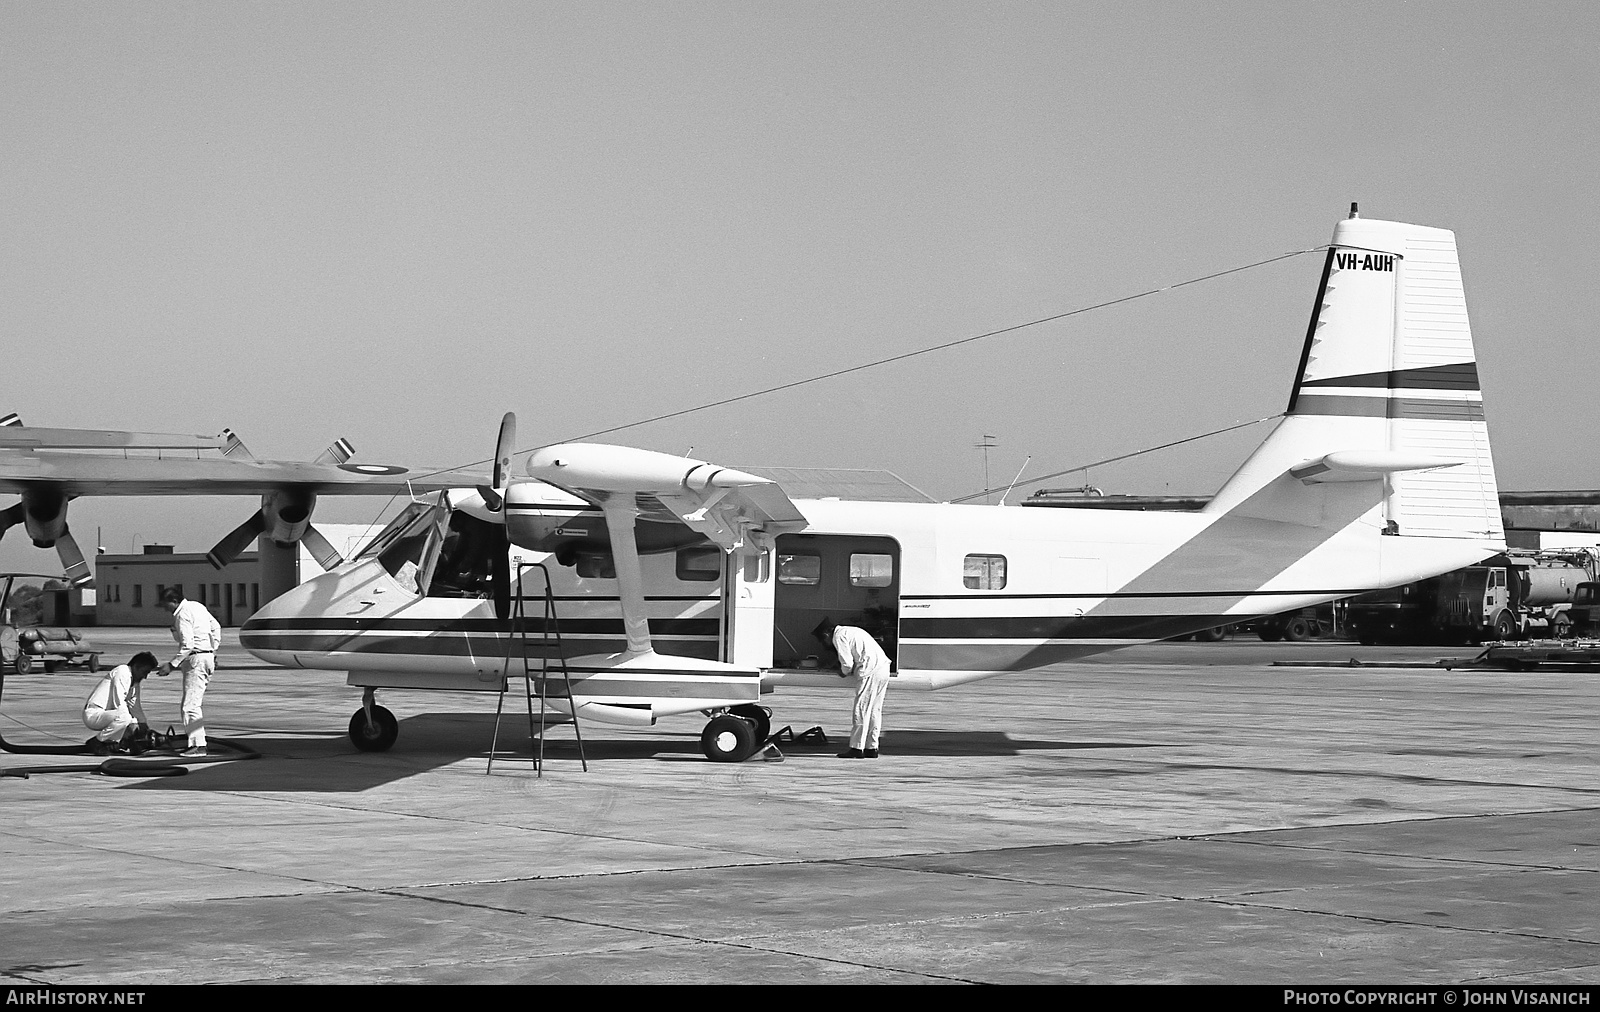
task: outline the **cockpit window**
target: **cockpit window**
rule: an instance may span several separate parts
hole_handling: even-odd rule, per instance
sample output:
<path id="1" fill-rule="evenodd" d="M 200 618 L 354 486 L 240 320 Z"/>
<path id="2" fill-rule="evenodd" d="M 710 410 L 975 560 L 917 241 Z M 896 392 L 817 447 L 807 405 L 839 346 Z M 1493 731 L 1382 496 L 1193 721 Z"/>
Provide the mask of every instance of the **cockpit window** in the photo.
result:
<path id="1" fill-rule="evenodd" d="M 413 502 L 360 554 L 359 559 L 376 558 L 388 573 L 408 591 L 420 594 L 428 585 L 447 511 L 442 507 Z"/>
<path id="2" fill-rule="evenodd" d="M 487 599 L 493 595 L 494 566 L 497 554 L 503 558 L 507 550 L 502 527 L 460 512 L 451 515 L 427 592 L 428 596 Z"/>
<path id="3" fill-rule="evenodd" d="M 432 508 L 426 503 L 413 502 L 409 504 L 374 537 L 357 556 L 358 561 L 378 557 L 400 537 L 418 516 Z"/>

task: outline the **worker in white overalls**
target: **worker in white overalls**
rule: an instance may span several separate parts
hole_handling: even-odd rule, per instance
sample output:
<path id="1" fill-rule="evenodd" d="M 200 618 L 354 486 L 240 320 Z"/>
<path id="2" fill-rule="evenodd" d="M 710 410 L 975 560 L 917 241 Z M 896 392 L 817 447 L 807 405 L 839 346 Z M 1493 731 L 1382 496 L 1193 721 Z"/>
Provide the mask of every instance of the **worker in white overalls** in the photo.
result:
<path id="1" fill-rule="evenodd" d="M 183 687 L 181 711 L 189 746 L 181 754 L 187 756 L 203 756 L 207 754 L 207 742 L 203 720 L 202 705 L 206 689 L 215 670 L 215 655 L 221 640 L 221 626 L 205 606 L 185 598 L 180 587 L 167 588 L 162 595 L 162 604 L 172 615 L 172 634 L 180 649 L 174 658 L 160 666 L 157 673 L 163 677 L 175 669 L 183 671 Z"/>
<path id="2" fill-rule="evenodd" d="M 85 725 L 97 733 L 85 744 L 94 754 L 107 754 L 113 751 L 126 750 L 127 740 L 140 725 L 148 723 L 139 698 L 141 682 L 159 665 L 153 653 L 146 651 L 135 654 L 126 664 L 116 666 L 97 683 L 84 705 L 83 718 Z"/>
<path id="3" fill-rule="evenodd" d="M 890 663 L 883 649 L 871 635 L 861 628 L 838 624 L 825 617 L 812 633 L 816 638 L 832 646 L 839 658 L 841 677 L 857 676 L 858 680 L 853 710 L 853 723 L 849 748 L 837 757 L 855 759 L 877 759 L 878 755 L 882 710 L 890 677 Z"/>

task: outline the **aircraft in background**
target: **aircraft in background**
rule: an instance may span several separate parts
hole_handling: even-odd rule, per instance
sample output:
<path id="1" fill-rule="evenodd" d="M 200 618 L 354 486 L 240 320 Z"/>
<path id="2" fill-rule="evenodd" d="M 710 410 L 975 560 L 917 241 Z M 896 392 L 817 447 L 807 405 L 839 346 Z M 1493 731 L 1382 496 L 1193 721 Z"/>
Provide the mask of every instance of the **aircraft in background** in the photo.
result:
<path id="1" fill-rule="evenodd" d="M 14 412 L 0 419 L 0 492 L 18 493 L 20 501 L 0 513 L 0 536 L 20 523 L 38 548 L 55 547 L 70 585 L 87 585 L 93 581 L 89 566 L 67 523 L 69 500 L 84 495 L 261 495 L 261 508 L 215 545 L 207 557 L 220 569 L 262 535 L 281 545 L 303 542 L 325 569 L 335 567 L 343 558 L 310 522 L 318 495 L 387 495 L 434 491 L 474 480 L 465 472 L 437 472 L 387 465 L 351 463 L 352 446 L 340 438 L 312 462 L 255 459 L 231 430 L 215 436 L 101 430 L 28 427 Z M 151 457 L 147 451 L 168 453 Z M 166 451 L 184 451 L 180 457 Z"/>
<path id="2" fill-rule="evenodd" d="M 1357 218 L 1353 213 L 1334 230 L 1285 418 L 1203 509 L 1185 514 L 790 498 L 777 483 L 751 473 L 628 447 L 573 443 L 540 448 L 528 460 L 529 482 L 508 478 L 514 419 L 503 424 L 493 487 L 442 493 L 436 503 L 413 502 L 352 560 L 270 602 L 242 626 L 243 646 L 269 663 L 340 670 L 365 694 L 349 725 L 356 747 L 381 751 L 395 742 L 399 723 L 374 700 L 378 688 L 505 691 L 508 679 L 560 652 L 572 680 L 572 696 L 548 702 L 575 717 L 643 727 L 674 714 L 704 713 L 703 752 L 714 760 L 743 760 L 764 742 L 771 720 L 760 696 L 782 685 L 841 685 L 823 666 L 810 632 L 824 616 L 874 632 L 895 662 L 892 686 L 936 689 L 1410 582 L 1480 561 L 1505 548 L 1495 479 L 1454 237 L 1448 230 Z"/>

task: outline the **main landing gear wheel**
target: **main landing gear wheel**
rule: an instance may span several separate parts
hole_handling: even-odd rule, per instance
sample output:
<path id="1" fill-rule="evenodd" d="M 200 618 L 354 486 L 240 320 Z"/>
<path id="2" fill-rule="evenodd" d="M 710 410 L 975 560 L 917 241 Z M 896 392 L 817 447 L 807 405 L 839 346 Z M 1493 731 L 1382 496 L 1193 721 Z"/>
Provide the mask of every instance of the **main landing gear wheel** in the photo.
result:
<path id="1" fill-rule="evenodd" d="M 381 706 L 375 705 L 371 707 L 372 721 L 368 721 L 365 708 L 359 709 L 352 716 L 349 726 L 349 737 L 358 750 L 366 752 L 379 752 L 388 750 L 398 738 L 398 722 L 392 712 Z"/>
<path id="2" fill-rule="evenodd" d="M 758 746 L 756 730 L 751 720 L 729 713 L 714 718 L 706 725 L 701 738 L 702 750 L 708 759 L 719 762 L 739 762 L 749 757 Z"/>
<path id="3" fill-rule="evenodd" d="M 771 733 L 771 711 L 764 707 L 752 704 L 746 704 L 730 708 L 730 714 L 749 720 L 754 724 L 755 736 L 757 747 L 765 744 Z"/>

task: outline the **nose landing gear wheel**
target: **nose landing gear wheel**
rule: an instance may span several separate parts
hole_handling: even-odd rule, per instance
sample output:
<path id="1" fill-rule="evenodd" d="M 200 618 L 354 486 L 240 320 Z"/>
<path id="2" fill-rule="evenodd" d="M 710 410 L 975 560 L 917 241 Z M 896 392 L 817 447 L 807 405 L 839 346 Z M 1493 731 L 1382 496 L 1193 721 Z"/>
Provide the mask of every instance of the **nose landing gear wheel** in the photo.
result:
<path id="1" fill-rule="evenodd" d="M 738 716 L 726 714 L 714 718 L 706 725 L 701 738 L 702 750 L 708 759 L 719 762 L 739 762 L 749 757 L 757 747 L 756 730 L 750 721 Z"/>
<path id="2" fill-rule="evenodd" d="M 366 752 L 379 752 L 388 750 L 398 738 L 398 723 L 392 712 L 381 706 L 373 705 L 372 710 L 372 721 L 369 725 L 365 709 L 358 709 L 352 717 L 349 726 L 349 737 L 358 750 Z"/>

